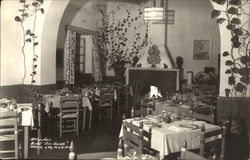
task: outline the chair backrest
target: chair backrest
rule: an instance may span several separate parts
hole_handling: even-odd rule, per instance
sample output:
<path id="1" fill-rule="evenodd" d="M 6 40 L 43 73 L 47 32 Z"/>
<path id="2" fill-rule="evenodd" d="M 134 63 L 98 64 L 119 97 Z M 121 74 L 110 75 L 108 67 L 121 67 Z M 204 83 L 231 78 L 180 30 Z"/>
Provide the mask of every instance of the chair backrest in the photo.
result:
<path id="1" fill-rule="evenodd" d="M 179 160 L 207 160 L 206 158 L 202 157 L 202 156 L 189 151 L 187 151 L 187 143 L 185 140 L 182 145 L 181 151 L 180 158 Z"/>
<path id="2" fill-rule="evenodd" d="M 148 132 L 147 133 L 144 129 L 143 131 L 143 125 L 141 121 L 139 125 L 140 126 L 137 126 L 124 120 L 123 123 L 123 136 L 124 144 L 126 144 L 129 148 L 133 148 L 137 153 L 140 157 L 143 154 L 144 148 L 150 147 L 151 139 L 151 130 Z"/>
<path id="3" fill-rule="evenodd" d="M 212 124 L 214 124 L 215 120 L 215 115 L 213 113 L 209 114 L 204 114 L 200 113 L 193 111 L 195 112 L 191 112 L 192 119 L 193 118 L 198 120 L 202 120 L 208 122 Z"/>
<path id="4" fill-rule="evenodd" d="M 62 96 L 60 99 L 60 113 L 63 114 L 75 113 L 79 113 L 80 99 L 80 97 L 79 96 L 71 95 L 69 96 Z"/>
<path id="5" fill-rule="evenodd" d="M 201 127 L 200 147 L 200 155 L 203 156 L 205 155 L 205 150 L 208 150 L 212 148 L 218 148 L 220 149 L 220 153 L 219 157 L 222 159 L 224 158 L 225 148 L 225 143 L 226 127 L 224 123 L 221 128 L 215 130 L 209 131 L 205 131 L 205 127 L 203 124 Z"/>
<path id="6" fill-rule="evenodd" d="M 0 113 L 0 136 L 2 136 L 6 135 L 6 138 L 2 138 L 0 139 L 1 145 L 3 141 L 14 140 L 15 142 L 14 144 L 15 148 L 14 150 L 10 150 L 7 152 L 1 150 L 0 153 L 0 158 L 4 158 L 1 156 L 6 153 L 7 154 L 13 152 L 11 153 L 15 153 L 15 156 L 10 158 L 11 159 L 18 159 L 18 134 L 17 117 L 17 113 L 14 111 L 5 111 Z M 7 138 L 9 137 L 14 137 L 12 138 Z"/>
<path id="7" fill-rule="evenodd" d="M 114 89 L 110 87 L 104 87 L 106 88 L 101 88 L 100 91 L 100 106 L 102 106 L 104 104 L 109 104 L 111 105 L 114 98 Z"/>

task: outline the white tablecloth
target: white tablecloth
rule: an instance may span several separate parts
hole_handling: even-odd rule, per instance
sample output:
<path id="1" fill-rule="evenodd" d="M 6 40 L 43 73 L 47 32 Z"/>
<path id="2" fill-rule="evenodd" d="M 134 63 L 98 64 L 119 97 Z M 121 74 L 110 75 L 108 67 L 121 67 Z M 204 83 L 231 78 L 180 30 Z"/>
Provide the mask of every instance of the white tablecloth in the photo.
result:
<path id="1" fill-rule="evenodd" d="M 201 132 L 200 128 L 198 129 L 193 130 L 185 128 L 179 127 L 180 124 L 195 124 L 199 126 L 203 124 L 205 124 L 206 131 L 208 131 L 215 130 L 221 127 L 218 126 L 209 124 L 205 122 L 201 121 L 186 121 L 188 120 L 177 121 L 170 123 L 160 123 L 161 127 L 162 128 L 156 127 L 151 127 L 153 126 L 148 123 L 148 120 L 141 120 L 147 122 L 147 123 L 148 124 L 143 123 L 143 129 L 148 132 L 150 128 L 152 128 L 151 137 L 151 148 L 156 150 L 160 152 L 160 157 L 163 157 L 172 153 L 181 151 L 181 147 L 184 141 L 184 139 L 187 143 L 187 149 L 195 149 L 199 148 L 200 144 L 200 138 Z M 122 126 L 119 137 L 123 137 L 123 128 Z M 138 125 L 140 121 L 132 121 L 133 124 Z M 127 119 L 127 121 L 131 121 L 133 119 Z M 215 137 L 213 138 L 217 138 L 219 137 Z"/>
<path id="2" fill-rule="evenodd" d="M 49 112 L 50 106 L 49 108 L 50 104 L 51 103 L 52 103 L 52 107 L 55 108 L 60 108 L 60 100 L 61 96 L 59 95 L 49 94 L 45 94 L 41 97 L 43 97 L 43 102 L 45 106 L 45 111 L 48 112 Z M 88 107 L 89 110 L 92 110 L 92 106 L 90 101 L 88 97 L 82 97 L 82 107 Z"/>
<path id="3" fill-rule="evenodd" d="M 18 119 L 18 124 L 21 126 L 29 126 L 33 127 L 34 125 L 33 115 L 32 110 L 32 104 L 30 103 L 24 103 L 20 104 L 17 104 L 17 109 L 19 120 Z"/>

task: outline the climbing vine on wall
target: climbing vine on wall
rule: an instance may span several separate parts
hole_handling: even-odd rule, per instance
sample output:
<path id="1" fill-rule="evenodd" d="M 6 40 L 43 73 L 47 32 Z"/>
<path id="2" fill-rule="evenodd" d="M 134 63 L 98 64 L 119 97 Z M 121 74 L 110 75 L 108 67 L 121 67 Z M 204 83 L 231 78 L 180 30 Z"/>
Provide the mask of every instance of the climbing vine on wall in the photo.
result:
<path id="1" fill-rule="evenodd" d="M 37 42 L 37 36 L 35 33 L 36 26 L 37 20 L 40 17 L 37 17 L 39 13 L 43 14 L 45 10 L 41 7 L 44 1 L 45 0 L 19 0 L 20 4 L 21 4 L 21 8 L 17 10 L 21 13 L 19 15 L 15 16 L 15 21 L 21 24 L 23 38 L 22 49 L 24 70 L 23 81 L 23 85 L 27 74 L 26 58 L 27 56 L 25 49 L 27 45 L 31 45 L 32 49 L 32 55 L 33 53 L 32 60 L 32 70 L 30 74 L 31 78 L 31 84 L 33 84 L 36 82 L 34 78 L 37 73 L 36 71 L 37 67 L 37 62 L 38 56 L 36 53 L 36 47 L 38 46 L 39 42 Z M 30 20 L 32 24 L 28 26 L 32 26 L 28 28 L 26 24 L 25 26 L 25 22 L 30 24 Z"/>

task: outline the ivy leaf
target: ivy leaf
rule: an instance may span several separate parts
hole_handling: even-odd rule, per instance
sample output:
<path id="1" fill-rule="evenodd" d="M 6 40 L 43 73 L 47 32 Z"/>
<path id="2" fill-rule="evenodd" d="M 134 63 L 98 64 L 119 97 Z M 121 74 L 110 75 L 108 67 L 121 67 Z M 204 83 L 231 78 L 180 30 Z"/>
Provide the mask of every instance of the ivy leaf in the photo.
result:
<path id="1" fill-rule="evenodd" d="M 230 0 L 229 3 L 229 4 L 234 5 L 241 5 L 241 3 L 242 5 L 241 0 Z"/>
<path id="2" fill-rule="evenodd" d="M 28 13 L 25 13 L 21 14 L 21 16 L 26 17 L 28 16 Z"/>
<path id="3" fill-rule="evenodd" d="M 34 80 L 30 81 L 33 83 L 36 83 L 36 81 Z"/>
<path id="4" fill-rule="evenodd" d="M 45 0 L 36 0 L 42 4 L 44 1 Z"/>
<path id="5" fill-rule="evenodd" d="M 20 22 L 22 21 L 20 17 L 18 16 L 16 16 L 15 19 L 15 21 Z"/>
<path id="6" fill-rule="evenodd" d="M 37 61 L 37 59 L 35 58 L 33 58 L 33 61 Z"/>
<path id="7" fill-rule="evenodd" d="M 225 27 L 229 30 L 233 30 L 237 27 L 235 25 L 231 24 L 230 24 Z"/>
<path id="8" fill-rule="evenodd" d="M 234 64 L 231 60 L 227 60 L 225 63 L 225 65 L 229 66 Z"/>
<path id="9" fill-rule="evenodd" d="M 216 3 L 221 5 L 225 3 L 226 0 L 212 0 L 213 2 L 217 2 Z"/>
<path id="10" fill-rule="evenodd" d="M 234 31 L 234 33 L 237 35 L 241 35 L 239 36 L 243 35 L 243 31 L 239 28 L 236 28 Z"/>
<path id="11" fill-rule="evenodd" d="M 227 19 L 223 18 L 219 18 L 215 21 L 219 24 L 221 24 Z"/>
<path id="12" fill-rule="evenodd" d="M 239 48 L 241 45 L 241 43 L 239 42 L 234 42 L 233 45 L 234 48 Z"/>
<path id="13" fill-rule="evenodd" d="M 229 94 L 231 90 L 227 88 L 226 87 L 225 92 L 227 97 L 229 97 Z"/>
<path id="14" fill-rule="evenodd" d="M 230 14 L 237 15 L 238 13 L 238 12 L 237 8 L 233 7 L 231 7 L 226 11 Z"/>
<path id="15" fill-rule="evenodd" d="M 241 20 L 238 18 L 233 18 L 231 21 L 231 23 L 236 24 L 241 24 Z"/>
<path id="16" fill-rule="evenodd" d="M 242 76 L 249 76 L 250 74 L 250 67 L 249 69 L 245 67 L 246 68 L 240 68 L 239 70 L 239 74 Z"/>
<path id="17" fill-rule="evenodd" d="M 235 78 L 234 76 L 230 76 L 229 78 L 228 76 L 228 84 L 230 85 L 234 85 L 236 83 Z"/>
<path id="18" fill-rule="evenodd" d="M 31 38 L 28 38 L 27 40 L 26 38 L 26 42 L 31 42 Z"/>
<path id="19" fill-rule="evenodd" d="M 29 28 L 26 32 L 26 36 L 27 35 L 31 33 L 31 30 Z"/>
<path id="20" fill-rule="evenodd" d="M 231 74 L 231 70 L 229 69 L 228 68 L 225 72 L 225 74 Z"/>
<path id="21" fill-rule="evenodd" d="M 32 37 L 36 35 L 34 33 L 30 33 L 30 37 L 31 35 Z"/>
<path id="22" fill-rule="evenodd" d="M 242 83 L 238 82 L 236 85 L 235 90 L 241 93 L 244 89 L 245 88 Z"/>
<path id="23" fill-rule="evenodd" d="M 27 1 L 25 0 L 20 0 L 20 3 L 25 3 Z"/>
<path id="24" fill-rule="evenodd" d="M 37 68 L 37 65 L 34 65 L 34 68 Z"/>
<path id="25" fill-rule="evenodd" d="M 246 76 L 244 76 L 240 78 L 240 80 L 241 82 L 246 84 L 250 84 L 250 78 Z"/>
<path id="26" fill-rule="evenodd" d="M 240 57 L 241 64 L 242 63 L 246 65 L 249 63 L 250 63 L 250 57 L 248 56 L 244 56 Z"/>
<path id="27" fill-rule="evenodd" d="M 35 75 L 36 75 L 36 71 L 33 71 L 32 74 Z"/>
<path id="28" fill-rule="evenodd" d="M 223 54 L 224 57 L 228 56 L 229 54 L 228 50 L 227 52 L 226 50 Z"/>
<path id="29" fill-rule="evenodd" d="M 237 74 L 239 71 L 239 69 L 237 67 L 233 67 L 231 70 L 232 72 Z"/>
<path id="30" fill-rule="evenodd" d="M 212 19 L 219 16 L 221 13 L 219 10 L 213 10 L 211 13 L 211 17 Z"/>
<path id="31" fill-rule="evenodd" d="M 43 15 L 44 13 L 44 9 L 42 7 L 40 10 Z"/>
<path id="32" fill-rule="evenodd" d="M 38 2 L 34 2 L 31 4 L 35 7 L 36 7 L 40 4 Z"/>
<path id="33" fill-rule="evenodd" d="M 37 46 L 39 43 L 38 42 L 34 42 L 34 46 Z"/>
<path id="34" fill-rule="evenodd" d="M 234 35 L 231 39 L 231 42 L 235 43 L 239 42 L 239 36 L 238 35 Z"/>
<path id="35" fill-rule="evenodd" d="M 17 10 L 20 12 L 24 12 L 26 10 L 22 9 Z"/>

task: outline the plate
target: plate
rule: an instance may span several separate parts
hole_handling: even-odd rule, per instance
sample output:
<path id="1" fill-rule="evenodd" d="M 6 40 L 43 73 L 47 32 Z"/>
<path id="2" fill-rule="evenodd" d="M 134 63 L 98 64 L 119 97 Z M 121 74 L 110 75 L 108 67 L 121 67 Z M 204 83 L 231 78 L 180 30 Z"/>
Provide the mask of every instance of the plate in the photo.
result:
<path id="1" fill-rule="evenodd" d="M 181 124 L 178 126 L 185 128 L 192 129 L 193 130 L 201 128 L 197 125 L 195 124 L 194 124 Z"/>

